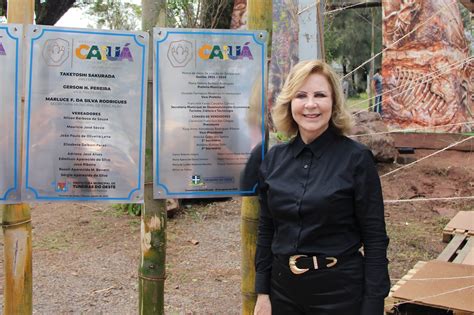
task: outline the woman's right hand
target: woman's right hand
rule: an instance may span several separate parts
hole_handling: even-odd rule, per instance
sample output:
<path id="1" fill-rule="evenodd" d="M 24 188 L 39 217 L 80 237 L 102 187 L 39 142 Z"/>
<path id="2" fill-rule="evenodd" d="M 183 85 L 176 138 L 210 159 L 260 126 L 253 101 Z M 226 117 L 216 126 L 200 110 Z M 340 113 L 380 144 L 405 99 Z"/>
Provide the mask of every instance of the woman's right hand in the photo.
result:
<path id="1" fill-rule="evenodd" d="M 254 315 L 271 315 L 271 303 L 268 294 L 258 294 L 257 299 L 254 311 Z"/>

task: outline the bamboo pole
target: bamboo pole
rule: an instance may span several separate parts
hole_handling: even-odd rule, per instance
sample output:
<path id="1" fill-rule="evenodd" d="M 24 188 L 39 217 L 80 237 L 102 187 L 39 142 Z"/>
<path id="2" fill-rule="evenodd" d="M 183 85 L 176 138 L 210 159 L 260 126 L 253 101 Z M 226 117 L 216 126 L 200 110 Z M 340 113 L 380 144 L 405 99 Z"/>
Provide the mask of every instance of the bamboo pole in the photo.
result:
<path id="1" fill-rule="evenodd" d="M 164 314 L 164 294 L 166 247 L 166 224 L 167 220 L 166 207 L 166 200 L 153 200 L 153 93 L 148 93 L 147 108 L 146 137 L 145 178 L 145 202 L 142 207 L 141 228 L 141 256 L 139 268 L 139 314 L 155 314 L 159 315 Z M 142 29 L 148 31 L 152 34 L 153 27 L 159 25 L 164 26 L 166 14 L 166 0 L 142 0 L 143 11 L 142 22 Z M 153 61 L 151 56 L 149 64 L 148 91 L 153 91 L 153 84 L 152 80 L 153 76 Z M 151 43 L 149 51 L 153 51 L 153 46 Z M 153 52 L 148 55 L 153 56 Z M 152 43 L 152 35 L 150 38 Z"/>
<path id="2" fill-rule="evenodd" d="M 259 213 L 259 205 L 257 196 L 252 196 L 248 197 L 242 197 L 241 214 L 241 268 L 242 282 L 241 286 L 242 296 L 242 315 L 253 314 L 256 300 L 255 285 L 255 270 L 254 263 L 256 247 L 258 225 Z M 272 17 L 272 0 L 248 0 L 247 4 L 248 8 L 248 29 L 252 30 L 262 29 L 268 31 L 267 43 L 271 43 Z M 270 52 L 269 44 L 268 52 Z"/>
<path id="3" fill-rule="evenodd" d="M 5 277 L 4 286 L 3 313 L 7 315 L 12 314 L 32 314 L 32 241 L 31 212 L 28 204 L 18 204 L 16 205 L 5 205 L 2 210 L 2 223 L 4 239 L 4 273 Z M 7 17 L 8 23 L 27 24 L 33 23 L 34 11 L 34 0 L 18 0 L 14 1 L 8 1 Z M 24 109 L 24 99 L 22 98 L 21 108 Z M 22 146 L 21 133 L 19 145 Z"/>
<path id="4" fill-rule="evenodd" d="M 4 238 L 4 273 L 5 277 L 4 286 L 3 313 L 7 315 L 10 314 L 32 314 L 32 245 L 31 218 L 30 207 L 26 204 L 6 205 L 3 210 L 2 222 Z"/>
<path id="5" fill-rule="evenodd" d="M 272 0 L 247 0 L 247 14 L 248 22 L 247 26 L 249 30 L 266 30 L 269 35 L 267 38 L 268 56 L 270 56 L 271 51 L 270 42 L 271 44 L 272 24 L 272 10 L 273 6 L 272 4 Z"/>
<path id="6" fill-rule="evenodd" d="M 259 215 L 259 206 L 258 199 L 255 195 L 251 197 L 242 197 L 241 216 L 241 235 L 242 239 L 241 244 L 242 249 L 241 250 L 242 254 L 241 263 L 242 282 L 241 286 L 242 294 L 242 314 L 253 314 L 256 300 L 255 285 L 255 271 L 254 262 L 256 246 Z"/>
<path id="7" fill-rule="evenodd" d="M 8 23 L 29 24 L 33 24 L 34 20 L 34 0 L 9 0 L 8 3 L 7 13 L 7 17 Z"/>

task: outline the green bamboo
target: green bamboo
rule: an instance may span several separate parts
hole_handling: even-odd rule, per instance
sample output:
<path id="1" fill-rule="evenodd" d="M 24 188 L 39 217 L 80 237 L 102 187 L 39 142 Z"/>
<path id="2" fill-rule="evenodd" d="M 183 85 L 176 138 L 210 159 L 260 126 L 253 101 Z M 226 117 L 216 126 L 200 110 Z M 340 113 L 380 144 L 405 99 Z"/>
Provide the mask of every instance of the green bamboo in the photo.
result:
<path id="1" fill-rule="evenodd" d="M 9 315 L 10 314 L 32 314 L 32 240 L 31 211 L 28 204 L 18 204 L 16 205 L 6 205 L 2 207 L 2 223 L 4 239 L 4 285 L 3 314 Z M 19 0 L 8 2 L 7 18 L 9 23 L 25 24 L 29 24 L 33 23 L 34 9 L 34 0 Z"/>
<path id="2" fill-rule="evenodd" d="M 259 213 L 259 206 L 257 196 L 250 197 L 242 197 L 241 214 L 241 268 L 242 282 L 241 286 L 242 296 L 242 314 L 253 314 L 256 300 L 256 295 L 254 287 L 255 283 L 255 272 L 254 263 L 256 247 L 257 233 Z M 272 25 L 272 0 L 248 0 L 247 4 L 248 14 L 248 29 L 253 30 L 267 30 L 268 34 L 271 35 Z M 267 36 L 267 43 L 271 43 L 271 36 Z"/>
<path id="3" fill-rule="evenodd" d="M 152 57 L 150 57 L 149 69 L 147 111 L 146 134 L 145 182 L 145 202 L 142 208 L 141 227 L 141 256 L 139 268 L 139 314 L 164 314 L 164 285 L 166 272 L 165 268 L 166 254 L 166 223 L 167 219 L 166 210 L 166 200 L 157 200 L 153 199 L 153 99 L 152 94 L 153 88 L 152 79 Z M 164 26 L 166 13 L 166 0 L 142 0 L 143 13 L 142 20 L 142 29 L 151 33 L 154 26 Z M 152 52 L 153 44 L 149 46 Z M 149 56 L 154 56 L 151 52 Z"/>
<path id="4" fill-rule="evenodd" d="M 270 56 L 271 48 L 269 43 L 271 43 L 272 23 L 272 0 L 247 0 L 247 15 L 248 19 L 247 26 L 249 30 L 265 30 L 268 32 L 267 41 L 268 52 L 267 56 Z"/>
<path id="5" fill-rule="evenodd" d="M 5 278 L 4 287 L 3 314 L 32 314 L 32 249 L 31 216 L 30 207 L 26 204 L 19 204 L 17 205 L 6 205 L 3 209 L 2 221 L 4 240 L 4 272 Z"/>
<path id="6" fill-rule="evenodd" d="M 255 285 L 255 271 L 254 262 L 256 247 L 259 209 L 258 197 L 242 197 L 241 216 L 241 231 L 242 239 L 241 243 L 242 253 L 241 264 L 242 282 L 241 286 L 242 294 L 242 314 L 253 314 L 253 312 L 256 300 L 256 295 L 254 287 Z"/>

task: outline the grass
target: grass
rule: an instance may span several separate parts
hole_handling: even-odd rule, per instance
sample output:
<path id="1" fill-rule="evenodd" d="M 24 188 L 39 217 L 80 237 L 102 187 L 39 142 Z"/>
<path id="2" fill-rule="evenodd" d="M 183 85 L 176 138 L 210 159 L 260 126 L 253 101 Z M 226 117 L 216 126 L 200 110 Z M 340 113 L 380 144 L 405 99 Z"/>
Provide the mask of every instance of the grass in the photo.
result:
<path id="1" fill-rule="evenodd" d="M 346 100 L 346 104 L 348 108 L 352 111 L 359 110 L 367 110 L 369 104 L 368 100 L 367 102 L 368 97 L 367 93 L 364 92 L 352 97 L 350 97 Z"/>
<path id="2" fill-rule="evenodd" d="M 397 279 L 401 278 L 404 275 L 419 261 L 426 261 L 434 259 L 437 257 L 441 249 L 445 246 L 442 242 L 442 231 L 445 226 L 449 222 L 449 218 L 436 216 L 424 218 L 408 215 L 405 221 L 400 218 L 388 218 L 387 223 L 387 231 L 390 238 L 390 242 L 388 250 L 388 255 L 391 262 L 389 266 L 391 277 Z M 414 208 L 414 212 L 418 211 Z"/>

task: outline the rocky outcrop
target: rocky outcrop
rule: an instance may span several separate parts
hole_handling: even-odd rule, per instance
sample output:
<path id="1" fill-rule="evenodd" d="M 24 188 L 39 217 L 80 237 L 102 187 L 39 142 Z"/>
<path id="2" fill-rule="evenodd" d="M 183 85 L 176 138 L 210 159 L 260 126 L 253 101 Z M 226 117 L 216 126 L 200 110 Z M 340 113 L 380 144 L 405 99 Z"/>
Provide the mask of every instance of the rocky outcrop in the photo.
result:
<path id="1" fill-rule="evenodd" d="M 354 114 L 355 125 L 351 133 L 352 134 L 351 138 L 362 143 L 371 149 L 371 150 L 377 162 L 392 162 L 396 160 L 398 154 L 393 137 L 388 133 L 388 129 L 381 117 L 380 114 L 373 112 L 360 112 Z"/>

